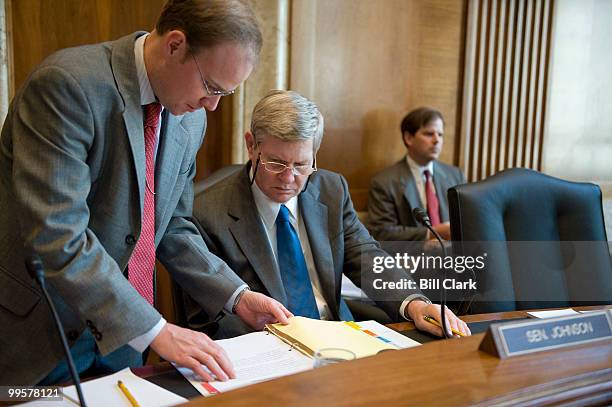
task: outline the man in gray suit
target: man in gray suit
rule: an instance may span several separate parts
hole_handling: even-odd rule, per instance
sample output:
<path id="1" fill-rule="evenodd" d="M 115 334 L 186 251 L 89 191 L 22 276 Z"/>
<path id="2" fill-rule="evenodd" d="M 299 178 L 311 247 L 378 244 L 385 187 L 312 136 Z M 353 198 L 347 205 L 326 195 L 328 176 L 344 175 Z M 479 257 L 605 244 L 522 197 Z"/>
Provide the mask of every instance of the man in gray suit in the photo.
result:
<path id="1" fill-rule="evenodd" d="M 250 161 L 242 169 L 215 184 L 198 196 L 194 204 L 194 214 L 208 247 L 228 264 L 253 290 L 267 294 L 280 301 L 294 314 L 332 320 L 353 320 L 352 315 L 340 295 L 342 272 L 363 289 L 394 319 L 413 318 L 417 327 L 439 335 L 443 334 L 440 329 L 423 321 L 423 314 L 440 317 L 440 307 L 433 304 L 417 290 L 403 289 L 395 292 L 373 293 L 366 270 L 375 257 L 386 256 L 358 219 L 352 204 L 345 179 L 339 174 L 316 168 L 316 157 L 323 135 L 323 118 L 314 103 L 293 91 L 272 91 L 254 107 L 250 131 L 244 135 Z M 238 319 L 229 315 L 219 320 L 219 337 L 235 336 L 251 330 Z M 194 325 L 206 320 L 200 307 L 188 298 L 185 302 L 188 321 Z M 384 276 L 392 282 L 410 277 L 401 269 L 392 269 Z M 450 326 L 463 332 L 470 332 L 465 324 L 448 311 Z"/>
<path id="2" fill-rule="evenodd" d="M 205 335 L 166 322 L 153 306 L 153 271 L 155 255 L 205 310 L 214 316 L 223 310 L 235 314 L 256 329 L 271 321 L 285 322 L 290 313 L 276 300 L 245 290 L 246 285 L 224 262 L 208 251 L 191 218 L 196 153 L 202 142 L 206 126 L 205 109 L 214 111 L 221 96 L 229 94 L 250 74 L 261 48 L 261 34 L 252 10 L 243 1 L 211 0 L 168 1 L 152 33 L 138 32 L 112 42 L 63 50 L 51 55 L 29 77 L 14 98 L 2 132 L 0 148 L 0 352 L 0 384 L 49 384 L 70 380 L 50 311 L 37 286 L 30 280 L 23 261 L 32 253 L 38 253 L 46 268 L 46 283 L 57 307 L 79 372 L 101 374 L 142 363 L 142 352 L 149 346 L 163 358 L 191 368 L 206 380 L 211 377 L 200 365 L 204 364 L 221 380 L 234 375 L 231 363 L 221 348 Z"/>
<path id="3" fill-rule="evenodd" d="M 441 112 L 425 106 L 412 111 L 405 116 L 401 124 L 402 139 L 407 149 L 406 157 L 376 175 L 371 182 L 368 205 L 368 228 L 378 241 L 426 241 L 434 238 L 426 228 L 418 224 L 412 213 L 413 209 L 417 207 L 426 208 L 435 230 L 446 240 L 450 240 L 450 229 L 448 209 L 447 192 L 449 188 L 467 181 L 459 168 L 439 162 L 438 158 L 443 146 L 444 121 Z"/>

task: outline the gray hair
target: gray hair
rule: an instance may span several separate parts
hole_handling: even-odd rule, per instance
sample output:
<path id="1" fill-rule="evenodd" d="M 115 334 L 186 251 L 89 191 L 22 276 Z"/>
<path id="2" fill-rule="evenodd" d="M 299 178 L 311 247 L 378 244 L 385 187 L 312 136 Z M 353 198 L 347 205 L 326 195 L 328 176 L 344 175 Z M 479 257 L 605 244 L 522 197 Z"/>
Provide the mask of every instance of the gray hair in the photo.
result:
<path id="1" fill-rule="evenodd" d="M 293 91 L 275 90 L 270 92 L 255 105 L 251 121 L 251 131 L 258 145 L 267 135 L 285 141 L 304 141 L 313 140 L 314 153 L 318 151 L 322 140 L 324 129 L 324 119 L 317 107 L 314 103 L 298 93 Z"/>

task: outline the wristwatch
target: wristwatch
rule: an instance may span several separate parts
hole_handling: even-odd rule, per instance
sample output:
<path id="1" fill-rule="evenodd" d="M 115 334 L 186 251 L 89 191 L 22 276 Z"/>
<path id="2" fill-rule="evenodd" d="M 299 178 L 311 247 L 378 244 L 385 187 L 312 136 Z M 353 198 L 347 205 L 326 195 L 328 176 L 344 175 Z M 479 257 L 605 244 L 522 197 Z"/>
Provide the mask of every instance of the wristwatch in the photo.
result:
<path id="1" fill-rule="evenodd" d="M 433 303 L 430 299 L 425 296 L 420 294 L 415 294 L 411 296 L 410 296 L 407 304 L 404 310 L 404 316 L 407 320 L 412 322 L 413 321 L 409 314 L 408 310 L 409 310 L 410 303 L 414 301 L 422 301 L 429 305 Z"/>
<path id="2" fill-rule="evenodd" d="M 232 314 L 235 314 L 235 311 L 237 306 L 245 292 L 250 290 L 250 288 L 249 287 L 245 287 L 243 290 L 238 293 L 234 301 L 232 308 Z"/>

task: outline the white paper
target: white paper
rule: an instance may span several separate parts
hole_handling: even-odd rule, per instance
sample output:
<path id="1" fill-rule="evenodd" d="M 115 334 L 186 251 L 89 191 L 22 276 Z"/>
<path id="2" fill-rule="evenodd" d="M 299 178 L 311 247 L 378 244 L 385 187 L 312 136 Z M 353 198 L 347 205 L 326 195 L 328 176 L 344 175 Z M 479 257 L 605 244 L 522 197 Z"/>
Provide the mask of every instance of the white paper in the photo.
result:
<path id="1" fill-rule="evenodd" d="M 363 329 L 361 330 L 367 330 L 374 333 L 379 336 L 386 339 L 390 344 L 395 346 L 400 349 L 413 347 L 422 345 L 420 343 L 412 339 L 405 336 L 400 333 L 381 324 L 377 322 L 372 320 L 356 322 L 357 325 Z"/>
<path id="2" fill-rule="evenodd" d="M 574 310 L 570 308 L 565 309 L 557 310 L 544 311 L 540 311 L 528 312 L 528 314 L 536 318 L 540 318 L 542 319 L 559 317 L 566 316 L 579 315 L 579 313 Z"/>
<path id="3" fill-rule="evenodd" d="M 359 300 L 364 301 L 370 301 L 366 294 L 349 279 L 343 273 L 341 283 L 341 293 L 342 297 L 346 298 Z"/>
<path id="4" fill-rule="evenodd" d="M 225 382 L 217 381 L 210 382 L 209 385 L 219 392 L 224 392 L 259 382 L 308 370 L 313 368 L 313 361 L 307 356 L 296 350 L 291 350 L 290 346 L 273 335 L 266 332 L 256 332 L 229 339 L 216 341 L 227 353 L 235 369 L 236 379 L 232 379 Z M 177 368 L 202 395 L 211 395 L 200 378 L 192 370 L 182 367 Z"/>
<path id="5" fill-rule="evenodd" d="M 612 309 L 612 307 L 608 306 L 597 309 L 587 310 L 577 311 L 582 314 L 583 313 L 599 312 L 609 310 L 607 309 Z"/>
<path id="6" fill-rule="evenodd" d="M 81 383 L 82 388 L 85 401 L 88 407 L 97 407 L 119 406 L 131 407 L 130 402 L 118 387 L 117 382 L 122 381 L 139 404 L 144 407 L 160 407 L 171 406 L 187 402 L 186 399 L 175 394 L 133 374 L 128 367 L 116 373 L 97 379 Z M 67 399 L 63 401 L 54 402 L 48 401 L 40 401 L 23 404 L 21 405 L 30 407 L 35 406 L 45 407 L 66 406 L 75 406 L 75 404 Z M 74 385 L 64 388 L 64 393 L 75 401 L 78 401 L 78 396 Z"/>

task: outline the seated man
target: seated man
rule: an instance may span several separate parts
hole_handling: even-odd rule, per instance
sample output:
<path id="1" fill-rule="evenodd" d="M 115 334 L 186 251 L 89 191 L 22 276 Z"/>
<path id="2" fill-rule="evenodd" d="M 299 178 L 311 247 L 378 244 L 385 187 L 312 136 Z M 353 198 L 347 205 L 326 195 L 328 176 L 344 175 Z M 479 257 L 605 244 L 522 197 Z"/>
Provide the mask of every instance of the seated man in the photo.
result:
<path id="1" fill-rule="evenodd" d="M 358 285 L 362 283 L 362 264 L 372 264 L 372 257 L 386 255 L 358 219 L 350 198 L 346 181 L 341 175 L 316 168 L 316 155 L 323 136 L 323 118 L 314 103 L 292 91 L 272 91 L 254 107 L 251 130 L 244 135 L 250 161 L 240 170 L 207 189 L 194 202 L 194 216 L 200 224 L 200 230 L 210 250 L 226 262 L 252 290 L 267 294 L 281 302 L 295 315 L 332 320 L 353 320 L 352 315 L 340 295 L 342 272 Z M 414 319 L 418 328 L 442 336 L 441 329 L 424 321 L 425 314 L 440 319 L 440 306 L 434 305 L 417 290 L 405 289 L 392 299 L 377 302 L 395 321 L 401 317 Z M 218 338 L 235 336 L 252 330 L 238 318 L 227 314 L 219 320 Z M 186 297 L 186 312 L 189 322 L 201 319 L 201 308 Z M 470 332 L 466 324 L 447 310 L 448 319 L 451 327 L 465 333 Z M 402 269 L 388 270 L 391 280 L 410 278 Z"/>
<path id="2" fill-rule="evenodd" d="M 374 237 L 380 241 L 424 241 L 436 238 L 425 228 L 418 224 L 412 212 L 415 207 L 426 208 L 434 229 L 446 240 L 450 240 L 450 230 L 447 195 L 448 188 L 467 181 L 459 168 L 439 162 L 438 158 L 443 146 L 444 121 L 441 113 L 433 108 L 422 107 L 408 113 L 401 122 L 402 139 L 407 149 L 406 156 L 374 177 L 371 183 L 368 205 L 368 227 Z"/>

